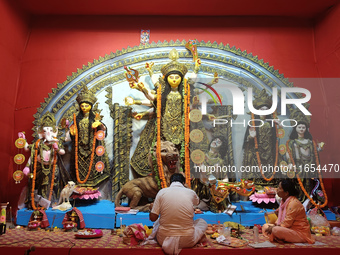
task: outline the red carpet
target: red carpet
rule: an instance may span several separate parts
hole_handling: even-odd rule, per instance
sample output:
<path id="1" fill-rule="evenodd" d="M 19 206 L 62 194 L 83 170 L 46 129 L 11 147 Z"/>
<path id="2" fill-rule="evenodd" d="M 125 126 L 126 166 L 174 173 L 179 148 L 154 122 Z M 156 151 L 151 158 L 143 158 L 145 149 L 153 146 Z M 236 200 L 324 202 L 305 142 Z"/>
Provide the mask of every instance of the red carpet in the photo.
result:
<path id="1" fill-rule="evenodd" d="M 87 255 L 102 255 L 118 253 L 121 254 L 136 254 L 140 255 L 149 254 L 163 254 L 161 247 L 157 245 L 137 246 L 130 246 L 123 244 L 121 238 L 115 235 L 111 235 L 111 230 L 104 230 L 104 236 L 98 239 L 75 239 L 74 232 L 63 232 L 60 230 L 53 232 L 47 232 L 43 230 L 35 231 L 28 231 L 24 229 L 13 229 L 7 231 L 5 235 L 0 236 L 0 255 L 7 255 L 24 254 L 30 247 L 35 246 L 35 251 L 30 252 L 31 255 L 52 255 L 56 254 Z M 213 240 L 209 238 L 209 242 L 207 247 L 196 247 L 189 249 L 183 249 L 181 254 L 193 254 L 197 255 L 204 254 L 218 254 L 235 252 L 239 255 L 263 255 L 276 253 L 274 255 L 299 255 L 303 254 L 314 255 L 320 255 L 320 252 L 334 254 L 338 254 L 340 250 L 340 236 L 317 237 L 317 240 L 327 245 L 319 245 L 297 246 L 293 244 L 280 244 L 276 243 L 277 248 L 253 249 L 246 244 L 254 241 L 250 230 L 246 230 L 242 233 L 243 241 L 233 239 L 232 245 L 235 247 L 228 247 L 213 243 Z M 266 241 L 265 237 L 260 234 L 260 241 Z M 243 244 L 243 247 L 238 247 Z"/>

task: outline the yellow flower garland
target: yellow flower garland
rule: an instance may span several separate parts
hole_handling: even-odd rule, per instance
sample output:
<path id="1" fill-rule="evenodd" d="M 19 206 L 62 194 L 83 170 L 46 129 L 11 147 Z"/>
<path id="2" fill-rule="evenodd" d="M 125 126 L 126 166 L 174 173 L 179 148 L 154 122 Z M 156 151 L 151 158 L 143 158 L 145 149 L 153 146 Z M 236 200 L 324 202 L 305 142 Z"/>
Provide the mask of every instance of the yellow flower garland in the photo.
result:
<path id="1" fill-rule="evenodd" d="M 322 191 L 325 197 L 325 201 L 322 205 L 318 204 L 310 197 L 308 193 L 304 187 L 300 177 L 298 173 L 297 176 L 298 182 L 302 190 L 307 197 L 314 206 L 318 208 L 322 208 L 326 206 L 328 203 L 328 199 L 323 182 L 322 178 L 321 171 L 318 171 L 318 174 Z M 296 167 L 294 159 L 292 155 L 292 153 L 288 145 L 290 140 L 289 139 L 286 143 L 287 150 L 292 164 L 293 164 L 294 169 Z M 315 141 L 313 140 L 314 153 L 316 161 L 316 165 L 319 166 L 320 164 Z"/>
<path id="2" fill-rule="evenodd" d="M 185 124 L 185 151 L 185 174 L 187 187 L 190 188 L 191 185 L 190 180 L 190 158 L 189 156 L 190 152 L 189 148 L 190 136 L 190 123 L 189 119 L 190 105 L 190 84 L 186 82 L 188 80 L 184 79 L 184 87 L 185 91 L 184 98 L 184 104 Z"/>
<path id="3" fill-rule="evenodd" d="M 75 134 L 75 162 L 76 174 L 77 182 L 81 184 L 85 184 L 88 179 L 90 175 L 93 163 L 95 147 L 96 139 L 96 134 L 97 129 L 95 127 L 95 130 L 93 140 L 91 158 L 88 172 L 84 180 L 80 180 L 79 172 L 78 159 L 78 130 L 76 120 L 76 116 L 74 113 L 73 120 L 74 118 Z"/>
<path id="4" fill-rule="evenodd" d="M 161 156 L 161 96 L 162 92 L 161 88 L 161 84 L 159 82 L 159 86 L 157 90 L 157 146 L 156 153 L 158 169 L 159 176 L 161 183 L 161 187 L 166 189 L 167 185 L 164 175 L 164 171 Z"/>
<path id="5" fill-rule="evenodd" d="M 186 79 L 184 79 L 184 104 L 185 126 L 185 171 L 186 183 L 189 188 L 190 186 L 190 159 L 189 155 L 190 155 L 189 147 L 190 129 L 189 116 L 190 106 L 189 108 L 190 100 L 190 85 L 188 84 Z M 157 92 L 157 148 L 156 152 L 158 168 L 159 177 L 161 182 L 161 187 L 164 188 L 168 186 L 165 179 L 161 156 L 161 94 L 162 92 L 160 83 Z"/>

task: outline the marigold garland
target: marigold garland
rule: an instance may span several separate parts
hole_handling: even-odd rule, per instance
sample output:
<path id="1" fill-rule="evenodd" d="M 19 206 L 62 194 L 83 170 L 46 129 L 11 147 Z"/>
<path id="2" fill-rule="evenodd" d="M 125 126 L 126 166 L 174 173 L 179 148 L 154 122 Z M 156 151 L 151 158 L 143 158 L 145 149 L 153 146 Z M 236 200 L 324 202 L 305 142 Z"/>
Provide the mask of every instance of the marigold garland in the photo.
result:
<path id="1" fill-rule="evenodd" d="M 33 175 L 32 185 L 31 196 L 31 203 L 33 210 L 42 209 L 44 208 L 42 207 L 37 208 L 35 205 L 34 198 L 34 191 L 35 187 L 36 173 L 37 161 L 39 142 L 40 144 L 41 139 L 38 139 L 35 144 L 34 164 Z M 52 179 L 51 181 L 49 197 L 48 200 L 51 201 L 54 183 L 55 174 L 56 162 L 57 157 L 57 153 L 54 152 L 53 159 Z"/>
<path id="2" fill-rule="evenodd" d="M 166 189 L 167 185 L 164 175 L 164 172 L 161 155 L 161 98 L 162 94 L 161 85 L 160 83 L 159 86 L 157 90 L 157 142 L 156 153 L 158 169 L 159 178 L 161 182 L 161 187 Z"/>
<path id="3" fill-rule="evenodd" d="M 328 204 L 328 199 L 323 182 L 322 178 L 321 171 L 318 171 L 318 174 L 322 191 L 325 197 L 325 202 L 321 205 L 316 203 L 310 196 L 304 187 L 300 177 L 299 174 L 296 174 L 298 181 L 299 184 L 302 190 L 307 197 L 314 206 L 320 209 L 324 207 Z M 290 140 L 289 139 L 286 143 L 287 150 L 292 164 L 295 169 L 296 167 L 295 162 L 290 149 L 288 145 L 289 145 Z M 320 164 L 315 141 L 313 140 L 314 153 L 316 161 L 316 165 L 319 166 Z"/>
<path id="4" fill-rule="evenodd" d="M 276 171 L 273 171 L 273 173 L 271 177 L 269 178 L 266 177 L 263 172 L 262 167 L 261 161 L 258 149 L 258 144 L 257 135 L 255 135 L 254 139 L 255 147 L 255 151 L 258 164 L 261 174 L 264 179 L 265 180 L 269 182 L 270 181 L 274 178 Z M 277 125 L 275 122 L 274 128 L 275 126 L 276 136 L 276 146 L 275 161 L 274 170 L 277 166 L 278 160 L 278 131 L 276 125 Z M 252 126 L 255 127 L 255 118 L 253 112 L 252 115 Z M 273 114 L 274 116 L 273 115 L 274 119 L 275 114 Z"/>
<path id="5" fill-rule="evenodd" d="M 73 120 L 74 118 L 75 134 L 75 162 L 76 174 L 77 182 L 81 184 L 85 184 L 88 179 L 90 175 L 93 163 L 95 147 L 96 139 L 97 128 L 95 128 L 95 130 L 93 140 L 92 150 L 90 163 L 88 172 L 84 180 L 80 180 L 78 164 L 78 130 L 76 122 L 76 116 L 74 113 Z"/>
<path id="6" fill-rule="evenodd" d="M 184 129 L 185 137 L 185 174 L 187 187 L 190 188 L 191 185 L 190 180 L 190 156 L 189 158 L 190 150 L 189 152 L 190 126 L 189 116 L 190 108 L 190 84 L 186 81 L 188 80 L 184 79 L 184 86 L 185 90 L 184 97 L 184 105 L 185 125 Z"/>

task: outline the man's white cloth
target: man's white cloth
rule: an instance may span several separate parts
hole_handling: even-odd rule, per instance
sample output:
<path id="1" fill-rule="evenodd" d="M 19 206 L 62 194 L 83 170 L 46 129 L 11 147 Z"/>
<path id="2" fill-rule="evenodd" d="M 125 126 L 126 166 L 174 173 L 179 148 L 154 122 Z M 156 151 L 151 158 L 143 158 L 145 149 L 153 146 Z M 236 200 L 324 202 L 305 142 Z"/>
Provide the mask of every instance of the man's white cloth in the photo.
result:
<path id="1" fill-rule="evenodd" d="M 194 214 L 194 210 L 193 206 L 199 204 L 199 199 L 194 191 L 185 187 L 179 182 L 173 182 L 170 186 L 159 191 L 155 199 L 153 207 L 151 212 L 160 216 L 159 221 L 156 222 L 154 228 L 159 224 L 157 233 L 156 235 L 158 243 L 162 245 L 164 252 L 168 254 L 178 254 L 182 248 L 188 247 L 192 247 L 204 236 L 207 224 L 203 219 L 193 220 Z"/>

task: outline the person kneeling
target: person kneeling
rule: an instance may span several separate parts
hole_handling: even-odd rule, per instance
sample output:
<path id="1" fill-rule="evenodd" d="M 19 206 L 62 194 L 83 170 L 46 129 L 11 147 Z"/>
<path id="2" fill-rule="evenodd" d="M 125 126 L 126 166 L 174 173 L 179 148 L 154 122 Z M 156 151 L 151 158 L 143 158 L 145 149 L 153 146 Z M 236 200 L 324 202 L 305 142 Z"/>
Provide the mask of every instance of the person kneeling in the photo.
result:
<path id="1" fill-rule="evenodd" d="M 168 254 L 178 254 L 182 248 L 187 248 L 195 246 L 200 240 L 205 238 L 205 232 L 207 228 L 207 223 L 202 219 L 193 220 L 194 214 L 194 210 L 193 206 L 199 204 L 199 199 L 194 191 L 184 187 L 185 181 L 185 177 L 179 173 L 174 173 L 170 179 L 170 187 L 162 189 L 158 192 L 154 202 L 150 207 L 151 211 L 149 216 L 151 221 L 156 221 L 154 225 L 154 229 L 158 229 L 156 234 L 157 242 L 161 245 L 164 252 Z"/>

